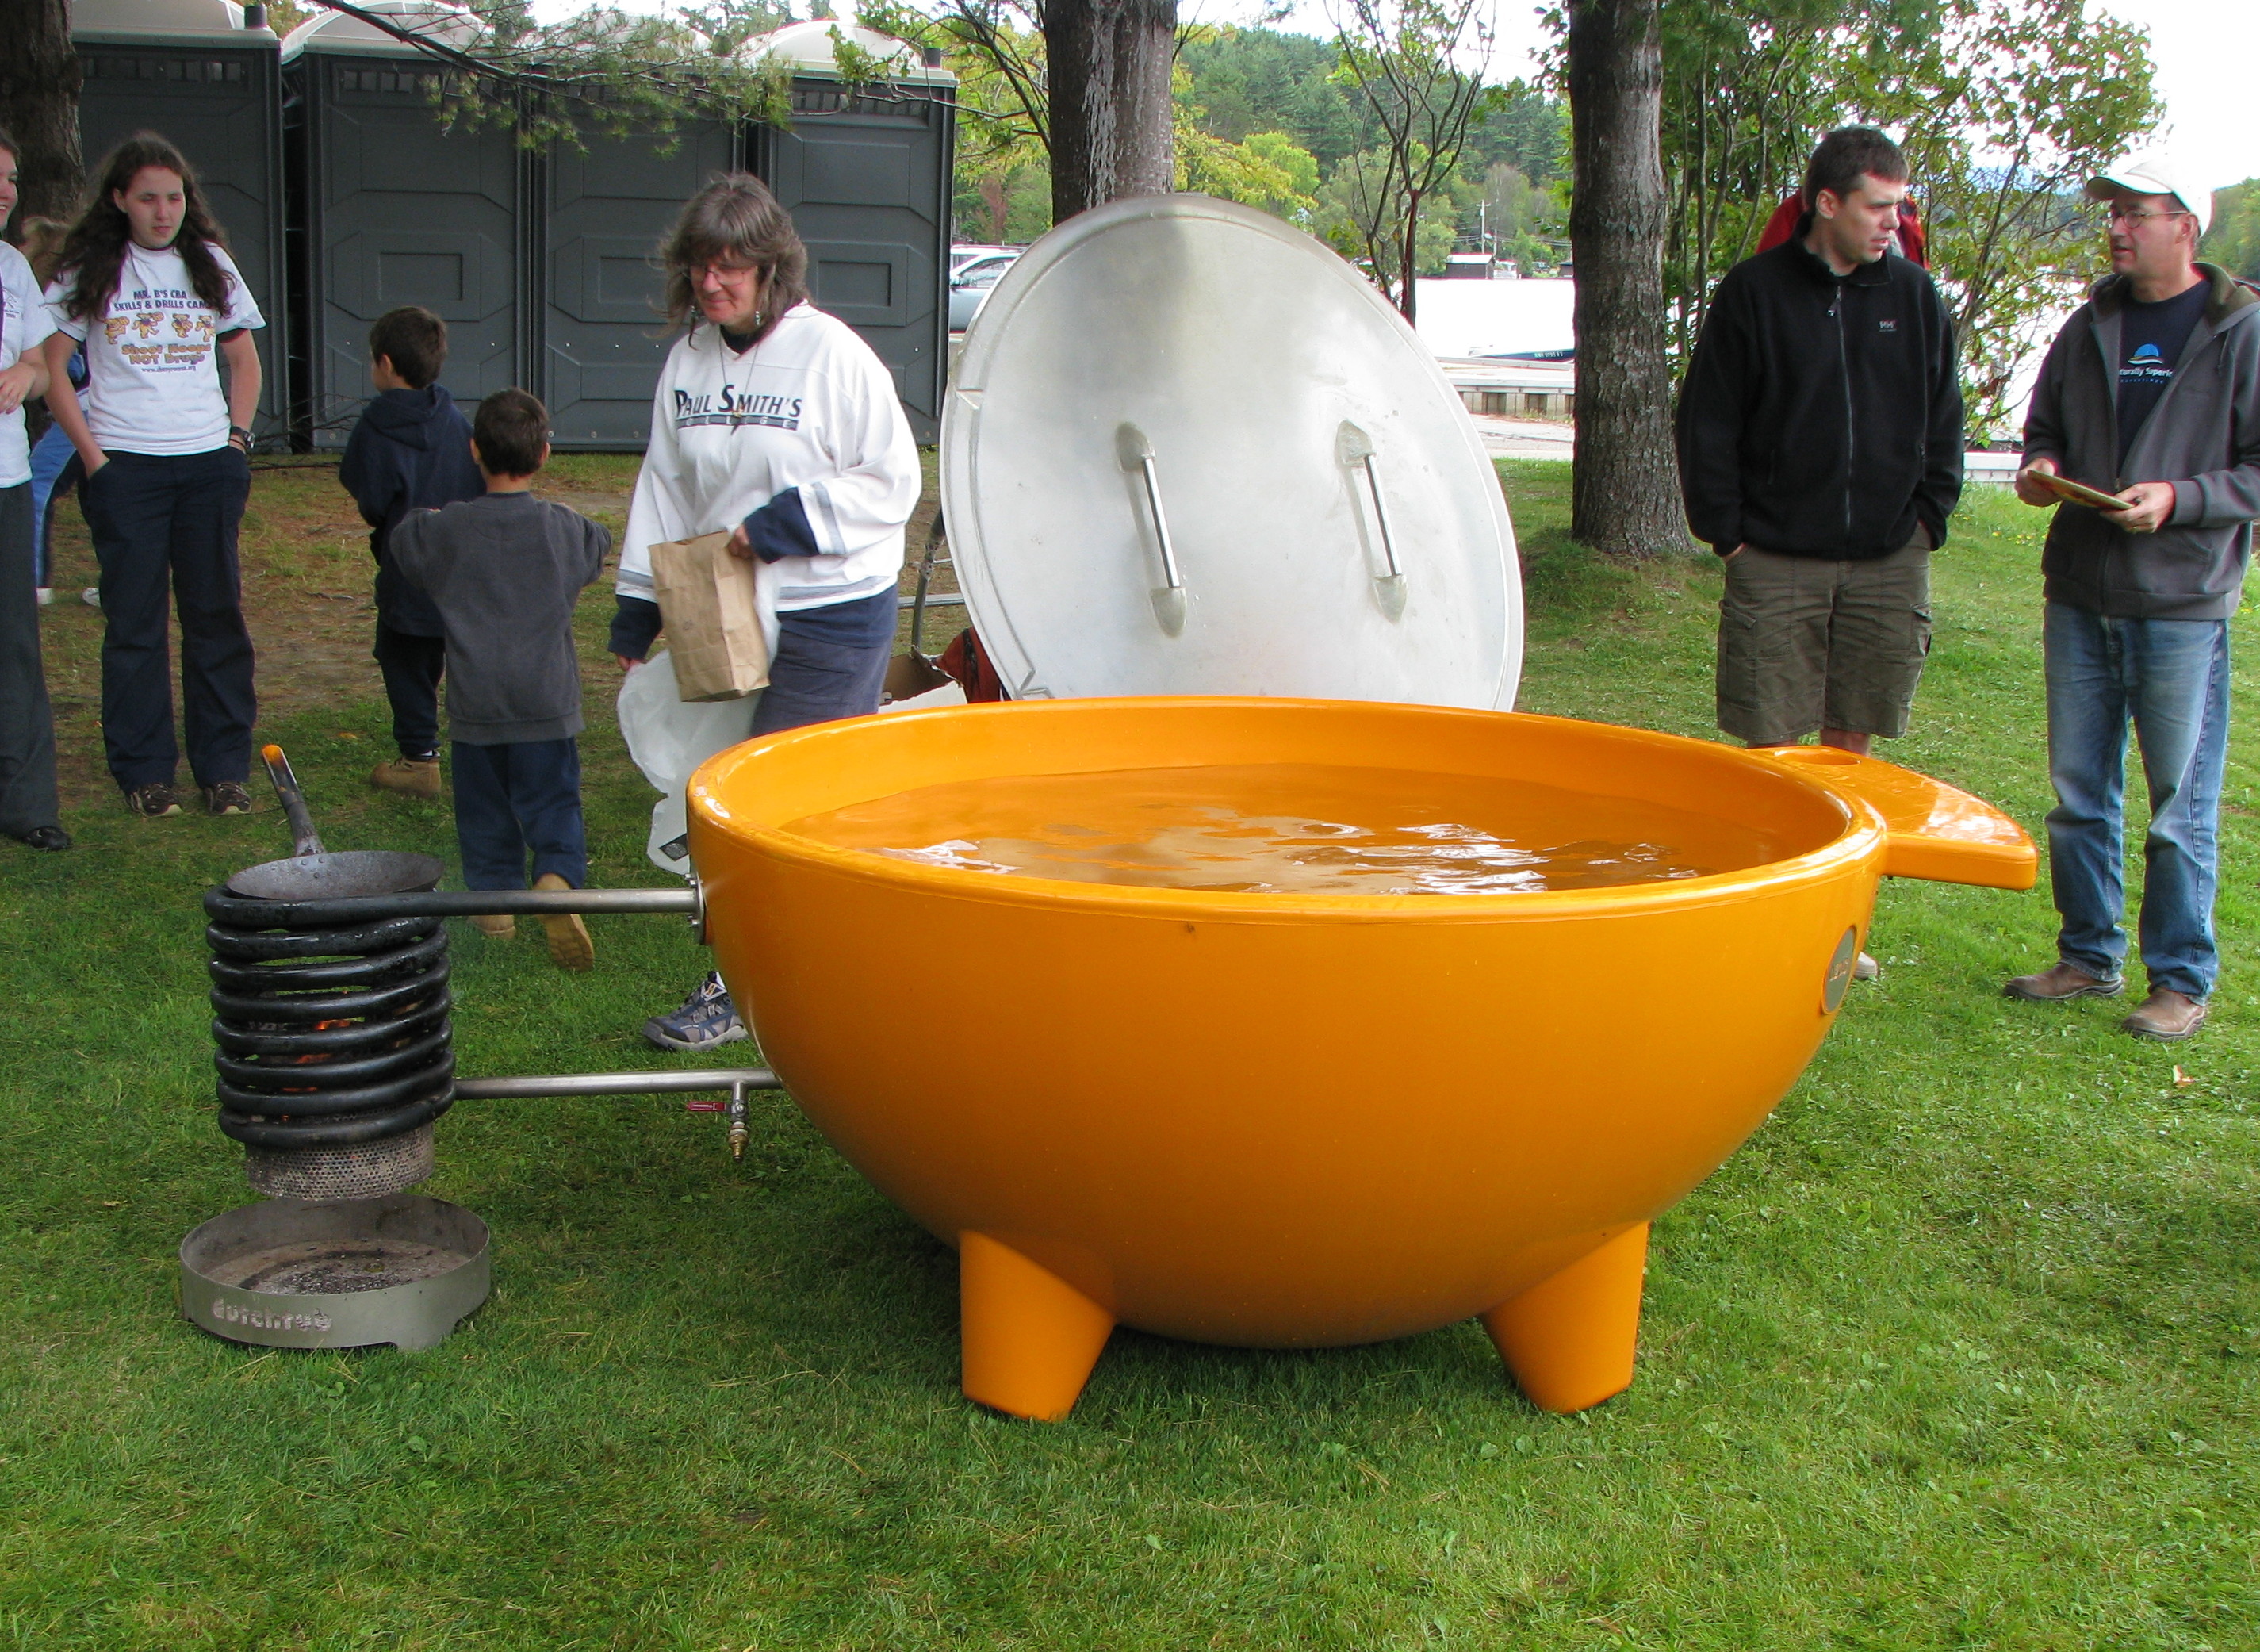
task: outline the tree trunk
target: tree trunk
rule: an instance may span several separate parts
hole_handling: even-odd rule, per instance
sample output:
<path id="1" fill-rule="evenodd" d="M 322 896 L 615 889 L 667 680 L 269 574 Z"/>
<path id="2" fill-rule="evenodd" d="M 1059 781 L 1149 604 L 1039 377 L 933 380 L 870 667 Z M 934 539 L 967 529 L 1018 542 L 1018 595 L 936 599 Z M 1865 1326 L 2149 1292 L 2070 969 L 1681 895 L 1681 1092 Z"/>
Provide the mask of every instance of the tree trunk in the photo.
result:
<path id="1" fill-rule="evenodd" d="M 1046 0 L 1041 15 L 1047 50 L 1054 221 L 1058 222 L 1117 197 L 1169 193 L 1174 185 L 1172 79 L 1176 0 Z"/>
<path id="2" fill-rule="evenodd" d="M 84 182 L 78 134 L 77 102 L 82 72 L 69 38 L 68 0 L 0 0 L 0 129 L 9 132 L 19 145 L 19 201 L 15 225 L 37 215 L 68 220 L 79 211 Z"/>
<path id="3" fill-rule="evenodd" d="M 1570 225 L 1575 269 L 1576 404 L 1572 538 L 1611 555 L 1648 558 L 1687 546 L 1670 421 L 1661 255 L 1667 221 L 1660 135 L 1662 76 L 1658 0 L 1571 0 L 1567 44 L 1575 182 Z"/>

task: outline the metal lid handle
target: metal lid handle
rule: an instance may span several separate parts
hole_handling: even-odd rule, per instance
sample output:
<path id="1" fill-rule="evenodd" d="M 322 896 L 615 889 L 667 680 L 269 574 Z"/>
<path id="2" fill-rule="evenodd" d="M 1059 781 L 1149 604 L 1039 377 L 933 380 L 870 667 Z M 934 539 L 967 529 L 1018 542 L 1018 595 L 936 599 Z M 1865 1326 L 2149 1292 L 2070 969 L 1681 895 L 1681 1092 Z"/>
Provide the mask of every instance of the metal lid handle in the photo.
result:
<path id="1" fill-rule="evenodd" d="M 1165 584 L 1149 592 L 1156 620 L 1165 633 L 1173 637 L 1182 633 L 1187 614 L 1187 599 L 1160 494 L 1155 460 L 1150 442 L 1135 426 L 1126 423 L 1119 426 L 1116 435 L 1119 461 L 1123 469 L 1141 474 L 1157 542 Z"/>
<path id="2" fill-rule="evenodd" d="M 1401 619 L 1406 598 L 1406 582 L 1396 551 L 1376 467 L 1376 451 L 1368 434 L 1348 420 L 1339 427 L 1337 447 L 1340 461 L 1362 471 L 1371 503 L 1385 571 L 1373 578 L 1377 603 L 1392 623 Z"/>

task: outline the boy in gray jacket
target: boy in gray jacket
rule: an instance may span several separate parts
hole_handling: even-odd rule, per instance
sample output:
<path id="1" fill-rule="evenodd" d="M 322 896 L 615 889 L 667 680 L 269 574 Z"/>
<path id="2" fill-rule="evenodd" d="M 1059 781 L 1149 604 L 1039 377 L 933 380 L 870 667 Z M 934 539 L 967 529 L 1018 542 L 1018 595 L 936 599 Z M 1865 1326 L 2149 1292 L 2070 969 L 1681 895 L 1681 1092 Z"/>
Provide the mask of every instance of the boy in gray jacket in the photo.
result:
<path id="1" fill-rule="evenodd" d="M 2199 1030 L 2219 969 L 2212 915 L 2218 876 L 2217 823 L 2229 718 L 2228 620 L 2239 604 L 2260 497 L 2260 299 L 2220 268 L 2194 261 L 2212 201 L 2159 156 L 2133 160 L 2087 186 L 2108 238 L 2113 270 L 2054 341 L 2032 397 L 2016 492 L 2028 504 L 2055 507 L 2043 557 L 2049 766 L 2058 805 L 2048 816 L 2053 891 L 2062 921 L 2056 965 L 2007 983 L 2008 996 L 2048 1003 L 2120 993 L 2125 952 L 2122 825 L 2123 756 L 2128 721 L 2135 731 L 2151 805 L 2139 933 L 2149 996 L 2121 1026 L 2133 1036 L 2176 1041 Z M 2064 476 L 2116 497 L 2113 508 L 2062 501 L 2049 477 Z"/>
<path id="2" fill-rule="evenodd" d="M 611 542 L 608 531 L 562 505 L 534 499 L 531 482 L 548 458 L 547 413 L 539 399 L 513 388 L 484 398 L 472 426 L 472 450 L 487 484 L 484 496 L 404 516 L 388 543 L 401 576 L 431 597 L 445 634 L 448 664 L 447 688 L 457 833 L 467 888 L 474 890 L 524 889 L 531 856 L 536 890 L 578 888 L 586 883 L 587 865 L 576 737 L 584 724 L 571 621 L 580 590 L 598 578 Z M 542 919 L 553 959 L 563 969 L 586 969 L 593 964 L 593 944 L 581 918 L 569 914 Z M 513 918 L 475 917 L 480 932 L 501 940 L 514 933 Z"/>

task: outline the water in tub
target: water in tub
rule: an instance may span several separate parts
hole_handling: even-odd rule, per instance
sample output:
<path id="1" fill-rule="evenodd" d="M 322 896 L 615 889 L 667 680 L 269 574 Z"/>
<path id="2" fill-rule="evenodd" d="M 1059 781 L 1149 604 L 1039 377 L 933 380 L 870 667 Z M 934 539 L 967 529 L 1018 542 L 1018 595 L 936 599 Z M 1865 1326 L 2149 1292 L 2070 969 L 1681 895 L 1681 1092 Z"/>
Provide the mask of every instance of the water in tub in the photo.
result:
<path id="1" fill-rule="evenodd" d="M 1377 896 L 1515 893 L 1688 879 L 1764 863 L 1797 850 L 1760 828 L 1647 800 L 1611 797 L 1529 782 L 1352 767 L 1284 763 L 1156 769 L 965 781 L 923 788 L 794 820 L 787 830 L 828 843 L 922 863 L 1045 879 L 1225 891 Z"/>

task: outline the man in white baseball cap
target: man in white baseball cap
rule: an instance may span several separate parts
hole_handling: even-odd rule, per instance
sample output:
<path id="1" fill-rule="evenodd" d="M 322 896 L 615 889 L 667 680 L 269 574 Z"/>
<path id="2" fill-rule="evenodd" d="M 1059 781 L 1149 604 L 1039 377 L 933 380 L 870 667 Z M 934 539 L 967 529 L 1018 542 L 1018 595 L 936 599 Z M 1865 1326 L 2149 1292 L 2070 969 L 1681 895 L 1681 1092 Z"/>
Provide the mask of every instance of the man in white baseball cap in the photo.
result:
<path id="1" fill-rule="evenodd" d="M 2212 191 L 2192 184 L 2186 169 L 2165 154 L 2155 154 L 2132 156 L 2106 173 L 2091 179 L 2085 192 L 2091 201 L 2109 202 L 2121 193 L 2137 197 L 2163 196 L 2174 197 L 2174 207 L 2194 217 L 2199 239 L 2209 230 L 2212 213 Z"/>
<path id="2" fill-rule="evenodd" d="M 2134 727 L 2150 803 L 2139 930 L 2149 996 L 2121 1026 L 2132 1035 L 2166 1041 L 2187 1038 L 2203 1024 L 2219 966 L 2212 914 L 2219 872 L 2218 818 L 2229 719 L 2228 619 L 2239 604 L 2260 497 L 2260 297 L 2195 254 L 2210 218 L 2211 197 L 2163 156 L 2136 157 L 2088 182 L 2112 268 L 2051 346 L 2032 397 L 2016 492 L 2028 504 L 2054 509 L 2042 559 L 2050 779 L 2058 802 L 2048 818 L 2053 893 L 2062 921 L 2056 964 L 2006 984 L 2009 997 L 2049 1003 L 2119 994 L 2126 953 L 2122 796 L 2127 726 Z"/>

